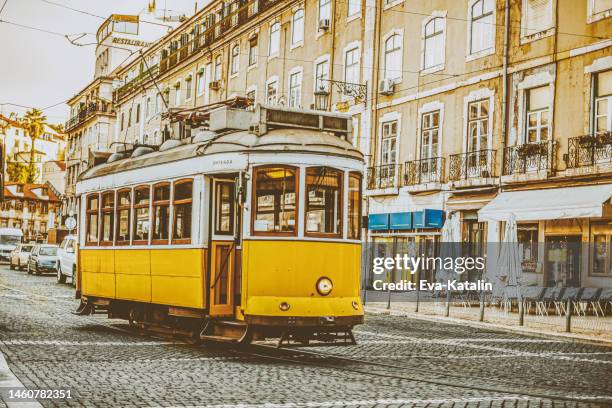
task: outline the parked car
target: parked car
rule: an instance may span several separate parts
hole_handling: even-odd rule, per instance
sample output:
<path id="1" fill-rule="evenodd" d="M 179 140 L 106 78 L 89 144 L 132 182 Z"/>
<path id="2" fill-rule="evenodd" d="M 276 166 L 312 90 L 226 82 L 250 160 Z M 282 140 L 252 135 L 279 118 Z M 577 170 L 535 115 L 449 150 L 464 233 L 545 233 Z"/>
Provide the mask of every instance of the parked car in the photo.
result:
<path id="1" fill-rule="evenodd" d="M 0 260 L 10 261 L 10 256 L 11 252 L 15 249 L 17 245 L 21 243 L 23 236 L 21 229 L 13 228 L 0 228 Z"/>
<path id="2" fill-rule="evenodd" d="M 46 272 L 51 272 L 55 273 L 57 269 L 58 256 L 57 255 L 58 246 L 49 244 L 36 244 L 32 250 L 31 254 L 28 261 L 27 268 L 28 274 L 35 273 L 39 275 Z"/>
<path id="3" fill-rule="evenodd" d="M 64 238 L 58 249 L 57 279 L 58 283 L 66 283 L 66 277 L 70 277 L 72 285 L 76 286 L 76 255 L 77 237 L 73 235 L 69 235 Z"/>
<path id="4" fill-rule="evenodd" d="M 12 270 L 16 268 L 20 270 L 26 268 L 28 261 L 30 255 L 34 245 L 32 244 L 20 244 L 11 252 L 9 260 L 10 264 L 10 269 Z"/>

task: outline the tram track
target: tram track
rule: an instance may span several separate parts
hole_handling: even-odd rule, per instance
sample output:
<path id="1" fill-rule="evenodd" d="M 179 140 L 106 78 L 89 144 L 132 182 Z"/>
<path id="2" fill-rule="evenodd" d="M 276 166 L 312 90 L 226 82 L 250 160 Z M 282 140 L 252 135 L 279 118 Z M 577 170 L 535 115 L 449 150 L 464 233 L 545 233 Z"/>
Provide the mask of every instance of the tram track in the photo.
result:
<path id="1" fill-rule="evenodd" d="M 425 370 L 410 366 L 392 364 L 303 349 L 279 348 L 265 344 L 231 345 L 223 343 L 215 343 L 221 348 L 238 356 L 263 359 L 307 366 L 323 368 L 380 378 L 384 378 L 478 391 L 541 400 L 562 401 L 572 403 L 602 404 L 598 406 L 612 406 L 612 396 L 604 395 L 583 395 L 578 393 L 585 391 L 582 387 L 568 385 L 558 388 L 550 386 L 540 389 L 534 385 L 500 379 L 495 379 L 446 373 L 436 374 L 430 370 Z M 163 341 L 172 340 L 172 344 L 201 350 L 204 343 L 195 343 L 183 336 L 173 336 L 165 332 L 158 332 L 141 326 L 119 325 L 112 323 L 103 323 L 94 317 L 87 317 L 88 323 L 102 328 L 131 336 L 145 337 Z M 22 298 L 18 300 L 29 300 L 37 303 L 52 304 L 58 308 L 64 308 L 70 301 L 1 284 L 1 288 L 33 297 L 28 299 Z M 567 395 L 569 389 L 574 391 L 575 395 Z M 418 377 L 406 374 L 407 370 L 410 374 L 418 373 Z M 533 391 L 526 391 L 524 387 L 529 387 Z"/>

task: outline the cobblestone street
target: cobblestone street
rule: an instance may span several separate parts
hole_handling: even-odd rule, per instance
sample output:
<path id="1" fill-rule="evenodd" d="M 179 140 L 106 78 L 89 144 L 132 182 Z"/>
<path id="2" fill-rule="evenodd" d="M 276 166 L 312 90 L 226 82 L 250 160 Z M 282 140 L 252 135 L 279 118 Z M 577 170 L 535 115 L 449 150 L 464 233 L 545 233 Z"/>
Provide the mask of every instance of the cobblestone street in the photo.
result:
<path id="1" fill-rule="evenodd" d="M 42 406 L 140 407 L 177 406 L 228 407 L 264 406 L 269 408 L 363 406 L 612 406 L 612 348 L 560 339 L 531 337 L 400 317 L 368 315 L 366 324 L 355 329 L 358 345 L 353 347 L 334 347 L 280 352 L 262 347 L 233 350 L 221 347 L 199 346 L 131 334 L 123 321 L 109 320 L 102 316 L 80 317 L 71 314 L 78 305 L 71 286 L 56 284 L 54 276 L 31 276 L 3 265 L 0 269 L 0 349 L 12 372 L 27 389 L 70 389 L 72 398 L 67 400 L 38 400 Z M 6 400 L 0 406 L 13 406 Z"/>

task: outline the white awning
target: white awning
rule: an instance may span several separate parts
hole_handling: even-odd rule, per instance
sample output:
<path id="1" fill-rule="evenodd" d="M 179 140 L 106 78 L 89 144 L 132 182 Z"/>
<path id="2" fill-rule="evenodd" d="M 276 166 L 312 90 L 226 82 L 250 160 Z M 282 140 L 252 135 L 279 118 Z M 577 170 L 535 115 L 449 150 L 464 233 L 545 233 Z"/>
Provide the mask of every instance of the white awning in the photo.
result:
<path id="1" fill-rule="evenodd" d="M 575 218 L 602 217 L 604 203 L 609 200 L 612 195 L 612 184 L 600 185 L 519 191 L 503 192 L 496 197 L 488 204 L 478 211 L 479 221 L 504 221 L 508 219 L 510 214 L 514 213 L 517 221 L 528 221 Z"/>

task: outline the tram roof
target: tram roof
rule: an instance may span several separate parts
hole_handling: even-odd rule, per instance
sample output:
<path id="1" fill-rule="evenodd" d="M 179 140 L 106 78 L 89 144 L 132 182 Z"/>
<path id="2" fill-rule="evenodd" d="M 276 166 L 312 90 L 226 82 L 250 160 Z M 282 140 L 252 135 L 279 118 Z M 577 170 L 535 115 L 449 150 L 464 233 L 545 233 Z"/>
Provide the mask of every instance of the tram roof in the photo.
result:
<path id="1" fill-rule="evenodd" d="M 353 159 L 363 161 L 363 154 L 345 139 L 331 133 L 306 129 L 286 128 L 271 129 L 266 134 L 260 135 L 244 130 L 230 131 L 216 135 L 209 140 L 197 143 L 188 142 L 164 151 L 155 151 L 136 157 L 130 157 L 92 167 L 80 176 L 80 180 L 85 180 L 142 168 L 166 164 L 198 157 L 233 153 L 250 154 L 266 153 L 299 154 L 333 156 Z"/>

